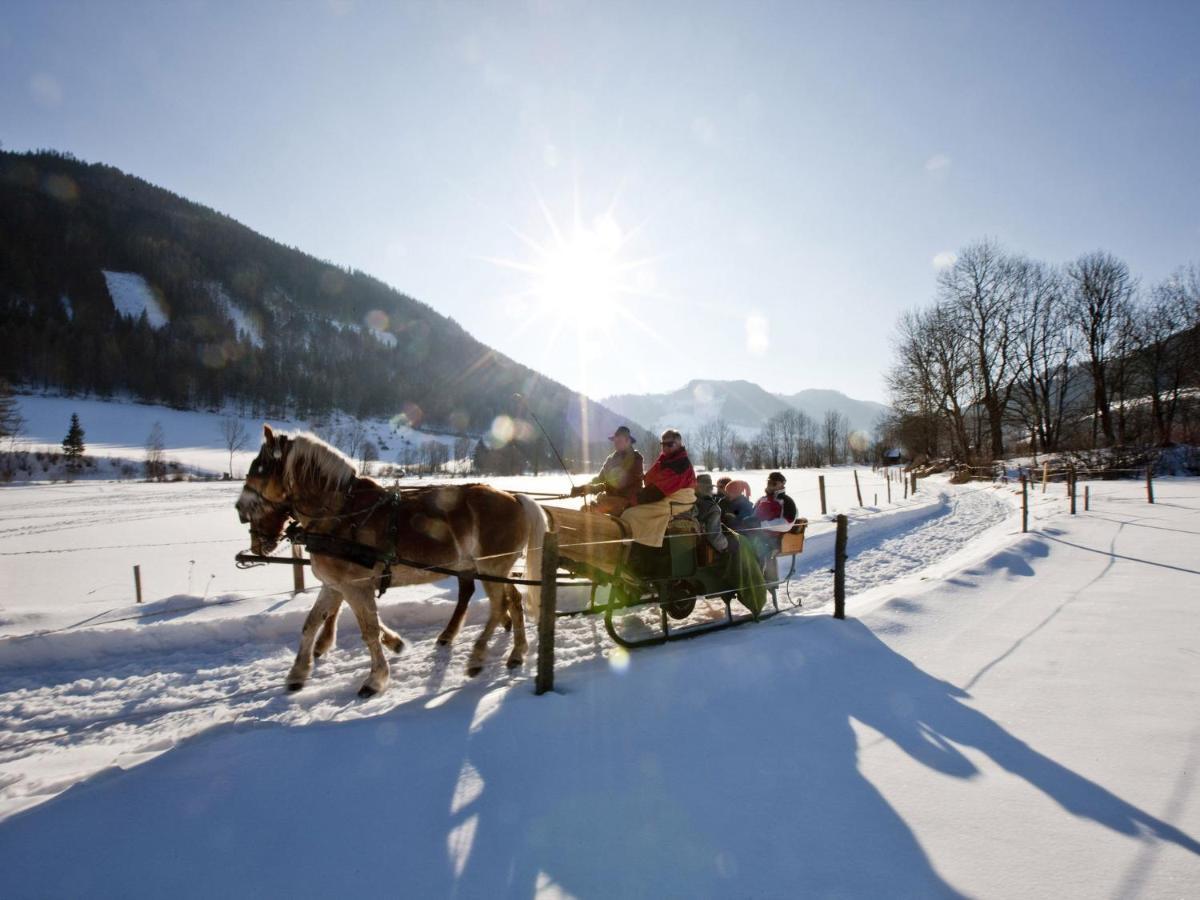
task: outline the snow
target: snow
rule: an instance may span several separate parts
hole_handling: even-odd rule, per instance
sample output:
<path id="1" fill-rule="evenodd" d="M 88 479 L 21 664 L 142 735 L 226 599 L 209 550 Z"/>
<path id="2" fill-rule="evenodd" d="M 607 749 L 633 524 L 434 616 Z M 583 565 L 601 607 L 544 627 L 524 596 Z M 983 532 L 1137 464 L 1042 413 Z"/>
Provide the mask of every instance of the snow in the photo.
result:
<path id="1" fill-rule="evenodd" d="M 231 415 L 240 418 L 248 434 L 246 449 L 233 453 L 233 477 L 241 478 L 258 450 L 264 421 L 284 430 L 310 430 L 319 424 L 323 433 L 346 430 L 351 420 L 338 414 L 316 423 L 273 416 L 266 418 L 241 414 L 232 409 L 212 411 L 182 410 L 124 400 L 25 394 L 17 397 L 21 416 L 25 419 L 20 444 L 28 449 L 60 450 L 73 413 L 78 413 L 85 432 L 86 455 L 134 462 L 140 474 L 147 438 L 155 421 L 163 427 L 166 456 L 193 470 L 216 477 L 229 470 L 230 456 L 221 433 L 222 420 Z M 456 437 L 419 431 L 395 419 L 364 419 L 365 435 L 379 446 L 385 462 L 394 462 L 406 441 L 414 446 L 433 440 L 452 448 Z M 59 470 L 53 475 L 35 473 L 35 480 L 63 479 L 65 475 Z M 112 478 L 111 467 L 100 474 Z"/>
<path id="2" fill-rule="evenodd" d="M 256 318 L 246 313 L 229 295 L 224 286 L 217 282 L 213 282 L 208 285 L 210 294 L 222 309 L 227 317 L 234 326 L 239 336 L 247 340 L 255 346 L 260 348 L 265 346 L 260 323 Z"/>
<path id="3" fill-rule="evenodd" d="M 0 489 L 0 854 L 5 897 L 283 895 L 383 890 L 408 896 L 792 896 L 1166 897 L 1191 895 L 1200 877 L 1199 631 L 1200 479 L 1159 479 L 1152 507 L 1140 482 L 1093 482 L 1091 512 L 1069 517 L 1062 484 L 1031 493 L 1033 532 L 1022 536 L 1015 486 L 922 479 L 916 496 L 887 503 L 880 476 L 859 469 L 866 507 L 857 506 L 851 469 L 824 470 L 831 514 L 820 515 L 815 472 L 789 472 L 789 490 L 812 525 L 781 603 L 785 613 L 761 624 L 630 654 L 616 649 L 593 617 L 558 621 L 556 694 L 532 695 L 536 634 L 524 669 L 505 669 L 509 637 L 496 638 L 482 676 L 466 678 L 465 660 L 485 613 L 476 603 L 454 648 L 434 647 L 455 600 L 453 582 L 389 590 L 381 614 L 410 644 L 392 663 L 392 684 L 380 698 L 356 700 L 368 663 L 351 616 L 342 615 L 337 643 L 303 691 L 289 695 L 282 686 L 314 590 L 293 598 L 288 567 L 233 568 L 232 555 L 248 541 L 233 509 L 240 483 L 18 485 Z M 848 621 L 831 619 L 833 511 L 849 514 Z M 500 486 L 557 493 L 569 486 L 562 475 L 495 480 Z M 132 564 L 140 564 L 147 603 L 133 604 Z M 566 589 L 560 604 L 580 603 L 583 591 Z M 765 473 L 736 473 L 759 489 Z"/>
<path id="4" fill-rule="evenodd" d="M 161 299 L 140 274 L 132 273 L 125 273 L 102 270 L 109 293 L 118 314 L 137 320 L 145 312 L 149 326 L 155 329 L 163 328 L 169 322 L 169 313 Z"/>

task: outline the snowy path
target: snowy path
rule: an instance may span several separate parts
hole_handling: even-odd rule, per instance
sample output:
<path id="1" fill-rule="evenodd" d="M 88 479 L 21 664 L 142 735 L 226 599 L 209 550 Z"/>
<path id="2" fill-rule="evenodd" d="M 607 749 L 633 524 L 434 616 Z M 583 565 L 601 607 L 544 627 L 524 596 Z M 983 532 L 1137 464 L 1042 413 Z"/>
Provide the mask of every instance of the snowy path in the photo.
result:
<path id="1" fill-rule="evenodd" d="M 392 661 L 392 685 L 384 696 L 363 704 L 353 694 L 367 672 L 367 657 L 349 613 L 340 620 L 338 648 L 320 663 L 307 689 L 289 696 L 281 688 L 312 593 L 293 599 L 286 594 L 241 602 L 235 596 L 208 602 L 186 595 L 146 607 L 118 609 L 74 629 L 0 639 L 0 817 L 34 805 L 104 768 L 133 766 L 217 724 L 266 722 L 293 726 L 377 716 L 412 703 L 433 703 L 461 689 L 481 693 L 528 680 L 532 672 L 537 637 L 530 628 L 531 655 L 525 668 L 510 673 L 501 664 L 510 642 L 505 635 L 494 641 L 490 667 L 476 680 L 465 678 L 466 655 L 479 624 L 466 628 L 450 651 L 436 647 L 435 638 L 449 614 L 452 586 L 446 583 L 390 591 L 383 605 L 385 619 L 401 630 L 410 646 Z M 1010 501 L 999 489 L 942 487 L 938 501 L 854 519 L 851 531 L 852 558 L 847 587 L 851 595 L 907 578 L 951 555 L 1011 515 Z M 832 525 L 818 522 L 790 586 L 790 597 L 804 600 L 804 613 L 822 609 L 832 600 Z M 122 515 L 136 522 L 153 513 L 154 521 L 168 521 L 179 504 L 190 503 L 189 514 L 229 517 L 228 487 L 204 486 L 208 495 L 164 503 L 151 486 L 129 485 L 122 492 Z M 560 619 L 556 651 L 559 670 L 607 658 L 624 663 L 596 618 Z M 8 507 L 2 529 L 27 516 L 31 527 L 60 533 L 103 513 L 106 503 L 73 507 L 69 520 L 53 500 L 39 505 L 32 499 Z M 483 605 L 476 605 L 469 622 L 482 622 Z M 562 608 L 571 603 L 570 591 L 563 591 Z"/>
<path id="2" fill-rule="evenodd" d="M 407 896 L 752 897 L 1183 897 L 1200 884 L 1200 627 L 1200 480 L 1164 481 L 1154 508 L 1140 501 L 1138 484 L 1094 485 L 1092 512 L 1071 519 L 1049 498 L 1030 535 L 1015 534 L 1009 494 L 949 490 L 949 502 L 862 520 L 852 532 L 852 563 L 866 571 L 846 622 L 807 613 L 621 658 L 591 622 L 566 625 L 568 656 L 557 695 L 533 697 L 526 676 L 509 677 L 493 665 L 478 681 L 463 683 L 460 650 L 445 667 L 416 645 L 390 693 L 365 705 L 352 700 L 364 657 L 356 648 L 337 653 L 309 690 L 288 698 L 273 685 L 291 654 L 268 637 L 291 613 L 260 614 L 256 638 L 239 640 L 229 623 L 176 621 L 144 631 L 193 631 L 196 646 L 151 653 L 147 637 L 111 630 L 112 673 L 84 678 L 88 654 L 75 647 L 75 661 L 0 674 L 25 678 L 22 698 L 5 694 L 6 741 L 27 735 L 43 690 L 73 691 L 83 710 L 73 734 L 40 751 L 36 766 L 11 758 L 10 803 L 34 774 L 78 778 L 72 748 L 96 765 L 124 742 L 153 754 L 212 721 L 242 717 L 125 772 L 103 775 L 0 823 L 0 860 L 9 896 L 211 896 L 391 892 Z M 149 717 L 127 725 L 105 724 L 86 708 L 107 690 L 112 704 Z M 170 717 L 152 711 L 173 690 L 194 707 Z M 819 587 L 820 562 L 808 560 L 797 582 Z M 297 724 L 336 719 L 318 727 L 246 727 L 251 721 Z M 206 680 L 224 684 L 207 699 L 199 693 Z M 262 695 L 218 696 L 261 687 Z M 901 551 L 924 546 L 916 562 Z"/>

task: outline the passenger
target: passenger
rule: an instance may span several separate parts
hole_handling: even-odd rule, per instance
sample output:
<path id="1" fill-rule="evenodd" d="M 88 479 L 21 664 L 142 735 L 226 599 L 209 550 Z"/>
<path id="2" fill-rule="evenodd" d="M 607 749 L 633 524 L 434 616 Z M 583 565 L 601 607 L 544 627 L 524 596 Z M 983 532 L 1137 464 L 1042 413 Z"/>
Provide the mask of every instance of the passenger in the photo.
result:
<path id="1" fill-rule="evenodd" d="M 715 492 L 716 498 L 721 511 L 722 517 L 728 510 L 728 499 L 725 494 L 725 489 L 732 479 L 728 476 L 723 476 L 716 481 Z"/>
<path id="2" fill-rule="evenodd" d="M 736 530 L 742 530 L 753 525 L 747 525 L 748 521 L 753 518 L 753 505 L 749 499 L 749 485 L 744 481 L 732 480 L 725 486 L 725 493 L 727 509 L 723 516 L 723 521 L 730 527 Z"/>
<path id="3" fill-rule="evenodd" d="M 688 508 L 694 505 L 696 476 L 679 432 L 670 428 L 661 434 L 662 452 L 644 476 L 644 487 L 636 494 L 636 504 L 626 509 L 620 517 L 630 526 L 632 539 L 637 543 L 661 548 L 673 506 Z"/>
<path id="4" fill-rule="evenodd" d="M 778 582 L 778 572 L 776 555 L 780 547 L 781 534 L 790 530 L 797 517 L 796 503 L 785 493 L 786 478 L 779 472 L 771 472 L 768 476 L 765 495 L 755 504 L 754 517 L 757 521 L 759 530 L 755 534 L 755 543 L 759 557 L 764 563 L 764 575 L 769 582 Z"/>
<path id="5" fill-rule="evenodd" d="M 696 497 L 695 516 L 708 543 L 719 553 L 723 553 L 728 549 L 729 541 L 722 529 L 721 520 L 721 511 L 717 499 L 713 494 L 712 476 L 707 473 L 702 473 L 696 477 Z"/>
<path id="6" fill-rule="evenodd" d="M 768 532 L 782 533 L 790 530 L 797 517 L 797 509 L 794 501 L 785 492 L 786 480 L 782 473 L 775 471 L 768 475 L 765 495 L 759 499 L 754 508 L 754 516 L 759 519 L 759 527 Z"/>
<path id="7" fill-rule="evenodd" d="M 644 465 L 642 454 L 633 447 L 635 439 L 627 425 L 621 425 L 610 437 L 614 450 L 605 460 L 598 475 L 589 482 L 572 489 L 571 496 L 578 496 L 596 492 L 595 507 L 597 511 L 611 515 L 619 515 L 636 501 L 636 496 L 642 485 Z"/>

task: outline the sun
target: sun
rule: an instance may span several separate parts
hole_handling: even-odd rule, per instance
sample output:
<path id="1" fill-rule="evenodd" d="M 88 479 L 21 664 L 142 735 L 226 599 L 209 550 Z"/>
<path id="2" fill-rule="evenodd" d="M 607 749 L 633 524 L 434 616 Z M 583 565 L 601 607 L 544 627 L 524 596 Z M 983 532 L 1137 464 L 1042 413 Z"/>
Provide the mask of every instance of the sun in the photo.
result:
<path id="1" fill-rule="evenodd" d="M 559 225 L 545 205 L 541 204 L 549 232 L 542 240 L 535 240 L 514 229 L 514 233 L 530 252 L 524 260 L 490 258 L 490 262 L 526 275 L 520 289 L 509 297 L 518 301 L 522 321 L 518 326 L 521 331 L 534 327 L 554 335 L 566 330 L 579 334 L 600 332 L 608 336 L 629 323 L 645 329 L 636 313 L 636 298 L 648 298 L 656 295 L 651 257 L 635 258 L 629 251 L 631 238 L 641 229 L 623 230 L 611 208 L 584 223 L 577 211 L 570 229 Z"/>

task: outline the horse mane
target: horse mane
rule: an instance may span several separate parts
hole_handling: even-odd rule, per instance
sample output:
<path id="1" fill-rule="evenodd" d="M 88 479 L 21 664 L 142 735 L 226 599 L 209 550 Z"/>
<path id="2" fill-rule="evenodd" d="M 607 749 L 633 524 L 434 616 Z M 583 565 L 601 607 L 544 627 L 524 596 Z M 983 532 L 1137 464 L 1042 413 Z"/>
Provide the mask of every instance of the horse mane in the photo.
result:
<path id="1" fill-rule="evenodd" d="M 305 432 L 289 436 L 290 446 L 285 464 L 284 483 L 295 487 L 301 484 L 320 490 L 341 490 L 357 477 L 357 468 L 347 456 L 312 433 Z"/>

